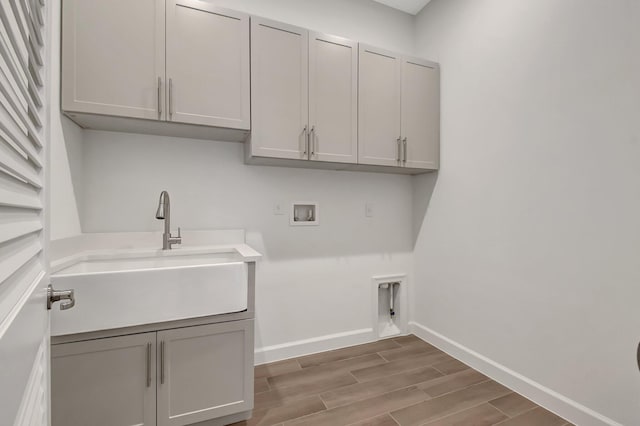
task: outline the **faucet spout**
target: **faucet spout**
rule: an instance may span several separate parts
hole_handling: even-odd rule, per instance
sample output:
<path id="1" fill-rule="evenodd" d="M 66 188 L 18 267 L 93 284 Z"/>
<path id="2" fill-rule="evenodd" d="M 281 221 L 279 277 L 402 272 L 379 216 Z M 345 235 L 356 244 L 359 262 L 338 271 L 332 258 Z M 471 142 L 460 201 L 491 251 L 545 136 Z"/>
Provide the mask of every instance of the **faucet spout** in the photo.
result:
<path id="1" fill-rule="evenodd" d="M 170 199 L 168 191 L 162 191 L 160 195 L 158 208 L 156 214 L 156 219 L 160 220 L 164 220 L 163 246 L 163 250 L 168 250 L 172 249 L 172 245 L 182 243 L 181 232 L 179 227 L 178 229 L 178 235 L 175 237 L 171 235 L 171 226 L 170 221 L 171 217 L 170 210 Z"/>

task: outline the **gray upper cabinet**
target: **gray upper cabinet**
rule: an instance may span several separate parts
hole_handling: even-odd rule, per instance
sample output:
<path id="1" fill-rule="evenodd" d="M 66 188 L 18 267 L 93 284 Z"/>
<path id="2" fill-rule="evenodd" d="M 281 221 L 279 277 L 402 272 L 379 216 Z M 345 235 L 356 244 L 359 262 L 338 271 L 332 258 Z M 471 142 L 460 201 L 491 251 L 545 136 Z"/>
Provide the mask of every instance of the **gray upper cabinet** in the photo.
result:
<path id="1" fill-rule="evenodd" d="M 311 160 L 345 163 L 357 163 L 357 130 L 358 86 L 358 43 L 338 37 L 310 32 L 309 45 L 309 152 Z"/>
<path id="2" fill-rule="evenodd" d="M 439 91 L 440 77 L 438 64 L 424 60 L 406 57 L 381 49 L 360 45 L 359 91 L 359 164 L 386 166 L 394 166 L 412 169 L 437 170 L 439 165 L 440 95 Z"/>
<path id="3" fill-rule="evenodd" d="M 248 131 L 250 127 L 249 15 L 214 7 L 210 3 L 194 0 L 63 0 L 62 67 L 62 109 L 74 120 L 85 127 L 210 138 L 216 136 L 236 138 L 232 133 L 207 133 L 203 126 Z M 191 132 L 180 133 L 166 122 L 189 124 Z M 140 123 L 129 119 L 153 120 Z"/>
<path id="4" fill-rule="evenodd" d="M 197 0 L 63 0 L 62 63 L 62 109 L 69 117 L 85 128 L 191 137 L 212 140 L 247 141 L 246 157 L 248 163 L 391 172 L 413 174 L 439 169 L 440 73 L 438 64 L 405 56 L 338 37 L 217 7 L 210 2 Z"/>
<path id="5" fill-rule="evenodd" d="M 338 37 L 317 33 L 280 23 L 252 17 L 252 119 L 251 156 L 339 163 L 357 163 L 357 43 Z"/>
<path id="6" fill-rule="evenodd" d="M 249 26 L 249 15 L 218 8 L 202 1 L 190 0 L 167 0 L 166 25 L 166 71 L 167 81 L 166 88 L 168 120 L 177 122 L 248 130 L 250 126 Z"/>
<path id="7" fill-rule="evenodd" d="M 165 77 L 165 0 L 96 0 L 92 1 L 78 0 L 63 0 L 62 93 L 62 108 L 66 111 L 158 120 L 164 118 L 158 86 Z"/>
<path id="8" fill-rule="evenodd" d="M 280 158 L 285 159 L 308 159 L 307 145 L 309 132 L 308 121 L 308 30 L 260 18 L 251 17 L 251 87 L 252 117 L 251 156 Z"/>

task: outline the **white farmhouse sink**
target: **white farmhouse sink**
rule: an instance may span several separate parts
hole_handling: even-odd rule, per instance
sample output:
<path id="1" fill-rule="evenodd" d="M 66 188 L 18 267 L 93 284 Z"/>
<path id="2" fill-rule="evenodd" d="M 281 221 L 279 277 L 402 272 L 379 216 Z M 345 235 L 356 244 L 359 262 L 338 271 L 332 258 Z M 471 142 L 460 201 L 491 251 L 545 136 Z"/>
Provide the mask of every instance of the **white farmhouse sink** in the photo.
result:
<path id="1" fill-rule="evenodd" d="M 93 255 L 78 259 L 55 272 L 50 279 L 55 289 L 74 289 L 76 304 L 72 309 L 60 311 L 56 305 L 52 311 L 52 336 L 59 336 L 191 318 L 246 311 L 248 302 L 248 268 L 242 257 L 234 250 L 206 253 L 201 251 L 181 253 L 177 250 L 171 252 L 153 251 L 137 251 L 120 255 L 112 252 L 107 256 Z"/>

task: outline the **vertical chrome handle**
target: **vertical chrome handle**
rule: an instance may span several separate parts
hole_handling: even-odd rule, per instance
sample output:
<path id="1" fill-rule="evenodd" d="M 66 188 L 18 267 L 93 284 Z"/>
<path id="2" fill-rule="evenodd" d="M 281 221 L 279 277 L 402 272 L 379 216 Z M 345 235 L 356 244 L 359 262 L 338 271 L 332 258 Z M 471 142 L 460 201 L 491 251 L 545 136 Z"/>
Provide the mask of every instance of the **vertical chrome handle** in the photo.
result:
<path id="1" fill-rule="evenodd" d="M 158 114 L 161 115 L 162 113 L 162 105 L 161 101 L 162 99 L 161 94 L 162 82 L 161 77 L 158 77 L 157 95 L 158 109 Z"/>
<path id="2" fill-rule="evenodd" d="M 315 155 L 316 148 L 315 147 L 315 126 L 312 126 L 309 138 L 310 138 L 310 155 L 313 156 Z"/>
<path id="3" fill-rule="evenodd" d="M 149 387 L 151 386 L 151 354 L 152 344 L 148 342 L 147 346 L 147 350 L 146 355 L 147 356 L 146 363 L 146 386 Z"/>
<path id="4" fill-rule="evenodd" d="M 399 136 L 397 139 L 397 162 L 400 163 L 402 159 L 402 150 L 401 139 Z"/>
<path id="5" fill-rule="evenodd" d="M 303 130 L 304 138 L 304 150 L 303 155 L 307 155 L 309 147 L 308 128 L 306 125 Z"/>
<path id="6" fill-rule="evenodd" d="M 402 142 L 403 142 L 403 152 L 404 150 L 403 162 L 406 163 L 407 161 L 407 137 L 405 137 Z"/>
<path id="7" fill-rule="evenodd" d="M 160 372 L 161 384 L 164 384 L 165 378 L 165 342 L 161 340 L 160 349 Z"/>
<path id="8" fill-rule="evenodd" d="M 173 97 L 172 78 L 169 78 L 169 103 L 168 108 L 169 116 L 172 117 L 173 113 Z"/>

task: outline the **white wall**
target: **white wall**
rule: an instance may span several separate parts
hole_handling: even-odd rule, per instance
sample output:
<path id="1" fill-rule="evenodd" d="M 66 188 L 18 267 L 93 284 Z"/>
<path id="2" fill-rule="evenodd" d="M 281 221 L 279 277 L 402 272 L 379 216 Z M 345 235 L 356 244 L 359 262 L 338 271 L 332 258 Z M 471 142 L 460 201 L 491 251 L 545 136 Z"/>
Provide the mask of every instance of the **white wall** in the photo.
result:
<path id="1" fill-rule="evenodd" d="M 256 340 L 257 348 L 275 349 L 259 356 L 261 360 L 323 345 L 277 348 L 271 347 L 341 333 L 355 333 L 351 336 L 327 340 L 326 345 L 352 343 L 371 338 L 371 277 L 380 274 L 412 273 L 411 178 L 406 176 L 250 166 L 244 165 L 241 144 L 90 131 L 81 131 L 82 144 L 78 144 L 75 132 L 58 136 L 52 146 L 52 238 L 62 238 L 79 232 L 78 216 L 83 232 L 160 230 L 162 225 L 154 216 L 160 190 L 167 189 L 171 193 L 173 225 L 187 229 L 218 228 L 245 228 L 248 233 L 248 243 L 266 255 L 258 268 Z M 331 33 L 387 48 L 413 53 L 413 17 L 367 0 L 339 1 L 283 0 L 221 1 L 216 4 L 320 31 Z M 294 228 L 289 226 L 287 215 L 277 216 L 272 213 L 276 201 L 288 204 L 294 201 L 320 201 L 321 223 L 320 227 Z M 365 202 L 374 203 L 374 218 L 365 218 Z"/>
<path id="2" fill-rule="evenodd" d="M 258 270 L 256 343 L 261 347 L 370 327 L 369 279 L 372 275 L 412 271 L 412 245 L 415 241 L 416 277 L 415 320 L 422 325 L 624 425 L 640 424 L 636 398 L 640 390 L 635 355 L 640 318 L 637 313 L 640 234 L 639 168 L 640 54 L 638 3 L 631 0 L 535 0 L 434 0 L 416 19 L 365 0 L 217 0 L 220 5 L 397 50 L 424 56 L 442 63 L 442 172 L 411 179 L 399 176 L 243 166 L 241 145 L 99 132 L 82 133 L 65 120 L 55 125 L 52 146 L 52 238 L 60 238 L 78 233 L 80 216 L 85 232 L 160 229 L 153 216 L 159 190 L 167 188 L 172 194 L 174 225 L 189 228 L 247 228 L 250 243 L 267 255 Z M 286 216 L 273 216 L 273 203 L 299 199 L 321 201 L 322 227 L 290 229 Z M 376 205 L 375 218 L 364 218 L 366 200 Z"/>
<path id="3" fill-rule="evenodd" d="M 247 242 L 266 256 L 258 265 L 256 298 L 257 322 L 256 336 L 258 348 L 339 333 L 371 328 L 371 277 L 379 274 L 410 273 L 412 268 L 411 199 L 411 178 L 406 176 L 243 165 L 243 148 L 241 144 L 95 131 L 85 131 L 84 146 L 83 232 L 139 231 L 160 230 L 163 224 L 154 217 L 160 191 L 166 189 L 171 194 L 173 228 L 180 226 L 186 229 L 215 229 L 243 228 L 247 230 Z M 288 215 L 274 215 L 274 206 L 278 201 L 288 205 L 294 201 L 318 201 L 320 205 L 320 227 L 290 227 Z M 365 202 L 374 204 L 374 218 L 365 217 Z"/>
<path id="4" fill-rule="evenodd" d="M 640 3 L 632 0 L 547 0 L 525 1 L 495 0 L 433 0 L 417 19 L 418 53 L 442 63 L 442 166 L 436 181 L 433 175 L 414 179 L 417 242 L 415 248 L 416 278 L 416 322 L 624 425 L 640 425 L 640 379 L 635 354 L 640 332 L 640 225 Z"/>
<path id="5" fill-rule="evenodd" d="M 78 199 L 82 183 L 82 129 L 60 114 L 60 0 L 54 0 L 51 5 L 52 45 L 51 60 L 51 96 L 50 121 L 51 125 L 50 156 L 50 199 L 49 212 L 51 224 L 50 239 L 55 240 L 81 234 L 79 203 Z"/>
<path id="6" fill-rule="evenodd" d="M 414 17 L 410 15 L 369 0 L 209 0 L 216 5 L 291 24 L 318 31 L 349 38 L 358 41 L 399 52 L 412 54 L 414 49 Z"/>
<path id="7" fill-rule="evenodd" d="M 210 0 L 217 5 L 305 27 L 310 29 L 334 34 L 386 48 L 403 52 L 412 53 L 414 48 L 414 20 L 412 16 L 368 0 L 322 0 Z M 52 7 L 53 16 L 52 20 L 54 39 L 52 43 L 52 81 L 56 82 L 52 87 L 52 98 L 51 119 L 52 127 L 50 180 L 52 197 L 50 202 L 51 230 L 51 239 L 55 240 L 69 237 L 81 233 L 80 209 L 83 180 L 82 143 L 83 130 L 60 113 L 60 87 L 58 83 L 60 78 L 60 0 L 54 0 Z"/>

